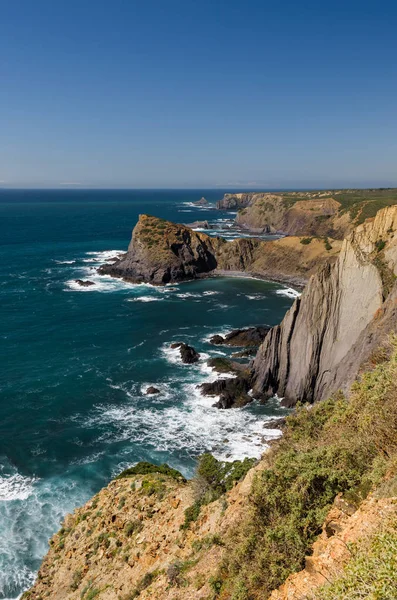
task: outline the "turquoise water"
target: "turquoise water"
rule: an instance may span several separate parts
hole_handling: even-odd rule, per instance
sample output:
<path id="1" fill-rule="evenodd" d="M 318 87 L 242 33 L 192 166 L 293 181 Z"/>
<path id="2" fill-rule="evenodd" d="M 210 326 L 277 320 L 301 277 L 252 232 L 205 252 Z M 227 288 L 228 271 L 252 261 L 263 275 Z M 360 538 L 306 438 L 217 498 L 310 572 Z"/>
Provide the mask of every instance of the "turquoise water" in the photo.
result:
<path id="1" fill-rule="evenodd" d="M 262 407 L 256 404 L 241 410 L 220 411 L 211 407 L 214 400 L 200 396 L 196 384 L 215 377 L 206 364 L 206 358 L 228 352 L 208 344 L 209 335 L 242 326 L 278 323 L 292 302 L 280 285 L 251 279 L 210 279 L 159 288 L 136 286 L 96 275 L 96 269 L 106 258 L 126 249 L 139 214 L 144 212 L 180 222 L 207 219 L 232 238 L 228 213 L 193 207 L 190 203 L 204 195 L 212 202 L 222 197 L 223 192 L 205 191 L 0 191 L 0 298 L 2 313 L 0 335 L 0 598 L 15 598 L 32 583 L 51 534 L 58 529 L 62 516 L 89 498 L 120 470 L 138 460 L 165 461 L 190 476 L 198 454 L 208 449 L 221 459 L 260 455 L 271 432 L 262 428 L 266 416 L 283 413 L 275 400 Z M 183 366 L 169 346 L 172 341 L 187 341 L 202 353 L 199 364 Z M 75 278 L 90 278 L 96 285 L 90 288 L 79 288 L 73 283 Z M 144 392 L 149 383 L 161 388 L 161 396 L 146 396 Z"/>

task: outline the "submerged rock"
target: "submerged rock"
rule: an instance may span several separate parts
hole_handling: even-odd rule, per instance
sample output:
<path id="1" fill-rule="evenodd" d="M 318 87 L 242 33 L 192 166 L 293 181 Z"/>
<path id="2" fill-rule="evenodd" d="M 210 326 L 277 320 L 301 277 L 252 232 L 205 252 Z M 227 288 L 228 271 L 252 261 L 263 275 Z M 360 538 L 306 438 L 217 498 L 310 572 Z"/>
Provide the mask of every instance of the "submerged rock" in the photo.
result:
<path id="1" fill-rule="evenodd" d="M 200 355 L 193 347 L 181 342 L 177 342 L 179 343 L 174 343 L 169 346 L 173 349 L 179 349 L 181 357 L 183 363 L 187 364 L 191 364 L 196 362 L 200 359 Z"/>
<path id="2" fill-rule="evenodd" d="M 75 282 L 82 287 L 89 287 L 95 285 L 95 282 L 90 281 L 88 280 L 84 280 L 79 279 L 75 280 Z"/>

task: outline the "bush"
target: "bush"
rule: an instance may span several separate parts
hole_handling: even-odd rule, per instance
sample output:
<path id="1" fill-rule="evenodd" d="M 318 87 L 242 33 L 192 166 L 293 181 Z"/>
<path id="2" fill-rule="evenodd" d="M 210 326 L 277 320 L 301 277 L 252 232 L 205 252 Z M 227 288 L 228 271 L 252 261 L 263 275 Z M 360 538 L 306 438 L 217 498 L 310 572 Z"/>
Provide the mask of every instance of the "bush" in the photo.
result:
<path id="1" fill-rule="evenodd" d="M 196 500 L 194 504 L 185 510 L 185 520 L 180 529 L 188 529 L 191 523 L 197 520 L 200 513 L 201 506 L 207 504 L 216 500 L 226 492 L 231 489 L 236 482 L 244 478 L 250 468 L 255 464 L 256 460 L 247 458 L 242 461 L 237 460 L 232 462 L 228 462 L 218 461 L 214 456 L 209 453 L 205 453 L 199 457 L 195 476 L 193 480 L 194 492 Z"/>
<path id="2" fill-rule="evenodd" d="M 186 480 L 180 472 L 166 464 L 158 465 L 153 464 L 148 462 L 142 461 L 143 462 L 138 462 L 135 466 L 128 468 L 121 472 L 115 479 L 119 479 L 133 476 L 138 475 L 145 475 L 149 474 L 158 473 L 165 475 L 177 480 L 185 482 Z"/>
<path id="3" fill-rule="evenodd" d="M 300 238 L 300 243 L 303 245 L 309 245 L 312 241 L 313 238 L 311 237 Z"/>
<path id="4" fill-rule="evenodd" d="M 244 599 L 265 598 L 286 579 L 289 574 L 304 567 L 304 557 L 308 554 L 336 495 L 341 493 L 358 502 L 379 482 L 390 464 L 397 452 L 397 344 L 393 339 L 393 353 L 388 361 L 377 365 L 374 370 L 364 374 L 359 382 L 352 386 L 349 403 L 341 394 L 309 408 L 304 406 L 298 409 L 295 415 L 288 417 L 283 438 L 274 445 L 268 456 L 269 467 L 256 475 L 253 482 L 246 518 L 233 533 L 227 542 L 226 557 L 220 571 L 226 597 Z"/>
<path id="5" fill-rule="evenodd" d="M 395 600 L 397 596 L 397 522 L 390 522 L 385 526 L 383 531 L 377 533 L 373 537 L 363 541 L 355 547 L 351 547 L 352 558 L 345 568 L 343 574 L 336 579 L 333 583 L 322 588 L 313 595 L 312 600 L 360 600 L 364 598 L 370 599 Z"/>
<path id="6" fill-rule="evenodd" d="M 377 251 L 378 252 L 382 251 L 385 247 L 386 243 L 384 240 L 380 239 L 376 241 L 375 246 L 375 247 Z"/>

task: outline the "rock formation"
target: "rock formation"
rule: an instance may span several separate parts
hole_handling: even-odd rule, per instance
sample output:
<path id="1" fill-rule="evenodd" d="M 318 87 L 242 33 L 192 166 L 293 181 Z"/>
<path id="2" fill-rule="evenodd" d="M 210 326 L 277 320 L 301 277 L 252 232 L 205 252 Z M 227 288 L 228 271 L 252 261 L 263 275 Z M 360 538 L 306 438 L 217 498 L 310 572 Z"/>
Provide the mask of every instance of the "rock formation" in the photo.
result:
<path id="1" fill-rule="evenodd" d="M 196 278 L 210 273 L 243 272 L 297 285 L 304 285 L 311 274 L 317 270 L 318 266 L 329 259 L 335 260 L 341 245 L 339 241 L 332 240 L 312 239 L 309 244 L 298 237 L 288 237 L 269 242 L 257 239 L 238 239 L 228 242 L 220 237 L 212 237 L 204 233 L 193 231 L 185 225 L 176 224 L 146 215 L 141 215 L 135 228 L 126 254 L 116 261 L 102 266 L 98 271 L 102 274 L 107 274 L 137 283 L 145 282 L 159 285 Z"/>
<path id="2" fill-rule="evenodd" d="M 171 344 L 171 349 L 179 349 L 180 354 L 182 362 L 186 364 L 191 364 L 198 361 L 200 356 L 194 348 L 182 342 L 178 342 Z"/>
<path id="3" fill-rule="evenodd" d="M 89 287 L 95 285 L 95 283 L 89 280 L 84 280 L 79 279 L 75 280 L 75 284 L 76 283 L 82 287 Z"/>
<path id="4" fill-rule="evenodd" d="M 218 201 L 216 205 L 217 209 L 224 210 L 235 210 L 244 208 L 248 206 L 252 200 L 254 193 L 238 193 L 236 194 L 225 194 L 222 200 Z"/>
<path id="5" fill-rule="evenodd" d="M 209 204 L 207 199 L 204 197 L 203 196 L 200 200 L 193 202 L 194 205 L 199 206 L 207 206 Z"/>
<path id="6" fill-rule="evenodd" d="M 191 230 L 183 225 L 176 224 L 146 215 L 141 215 L 135 229 L 126 255 L 112 264 L 105 265 L 99 269 L 101 273 L 123 278 L 132 282 L 147 282 L 157 285 L 194 278 L 201 273 L 207 273 L 215 269 L 216 265 L 211 239 L 207 236 Z"/>
<path id="7" fill-rule="evenodd" d="M 328 236 L 335 238 L 343 238 L 350 222 L 348 214 L 340 216 L 341 204 L 331 197 L 318 199 L 292 201 L 282 195 L 270 194 L 254 194 L 251 199 L 250 204 L 245 208 L 239 211 L 236 220 L 239 225 L 255 232 L 265 232 L 272 233 L 281 232 L 292 235 L 305 236 L 303 235 Z"/>
<path id="8" fill-rule="evenodd" d="M 301 297 L 297 299 L 280 324 L 269 332 L 258 352 L 253 365 L 254 392 L 283 397 L 286 405 L 292 405 L 299 401 L 316 401 L 327 397 L 342 384 L 347 388 L 356 375 L 362 362 L 367 359 L 373 347 L 378 344 L 385 331 L 395 329 L 397 287 L 394 282 L 397 272 L 397 205 L 379 211 L 374 218 L 357 227 L 344 241 L 338 259 L 334 265 L 326 264 L 310 280 Z"/>
<path id="9" fill-rule="evenodd" d="M 257 327 L 253 327 L 242 329 L 233 330 L 224 336 L 218 335 L 213 336 L 210 340 L 210 343 L 217 345 L 223 345 L 239 347 L 252 347 L 259 346 L 266 336 L 271 327 L 259 326 Z"/>

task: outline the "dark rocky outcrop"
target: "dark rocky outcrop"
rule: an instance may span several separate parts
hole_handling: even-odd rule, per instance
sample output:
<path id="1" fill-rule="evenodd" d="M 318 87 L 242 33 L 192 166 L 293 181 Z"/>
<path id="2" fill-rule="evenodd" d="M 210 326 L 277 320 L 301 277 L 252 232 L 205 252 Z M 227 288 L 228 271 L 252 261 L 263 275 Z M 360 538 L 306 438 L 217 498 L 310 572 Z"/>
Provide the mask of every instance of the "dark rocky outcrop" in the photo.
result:
<path id="1" fill-rule="evenodd" d="M 238 373 L 247 370 L 249 364 L 244 364 L 222 357 L 215 357 L 211 358 L 207 361 L 207 365 L 211 367 L 215 371 L 219 373 Z"/>
<path id="2" fill-rule="evenodd" d="M 241 407 L 253 401 L 253 399 L 248 393 L 251 387 L 251 382 L 249 377 L 240 375 L 240 376 L 233 378 L 219 379 L 214 382 L 206 382 L 197 387 L 199 387 L 204 395 L 213 396 L 220 396 L 219 400 L 214 405 L 214 407 L 222 409 L 228 409 L 234 407 Z"/>
<path id="3" fill-rule="evenodd" d="M 203 196 L 200 200 L 193 202 L 194 205 L 199 206 L 207 206 L 209 204 L 207 199 L 204 197 Z"/>
<path id="4" fill-rule="evenodd" d="M 126 255 L 113 264 L 104 265 L 99 269 L 101 273 L 108 274 L 134 282 L 147 282 L 158 285 L 195 278 L 200 274 L 212 271 L 216 268 L 217 264 L 211 237 L 195 232 L 183 225 L 176 224 L 146 215 L 141 215 L 135 229 Z"/>
<path id="5" fill-rule="evenodd" d="M 283 397 L 285 405 L 292 406 L 298 401 L 317 401 L 327 397 L 342 385 L 348 387 L 357 374 L 361 363 L 369 358 L 372 348 L 378 345 L 385 333 L 396 330 L 396 303 L 397 293 L 395 281 L 397 272 L 397 205 L 378 211 L 376 217 L 359 226 L 345 239 L 337 262 L 333 265 L 326 264 L 311 279 L 301 297 L 297 299 L 280 324 L 269 332 L 258 352 L 253 365 L 254 392 Z"/>
<path id="6" fill-rule="evenodd" d="M 160 392 L 161 391 L 157 388 L 153 386 L 149 386 L 146 390 L 146 395 L 150 395 L 159 394 Z"/>
<path id="7" fill-rule="evenodd" d="M 217 345 L 223 345 L 239 347 L 258 347 L 263 341 L 271 328 L 267 326 L 259 326 L 242 329 L 237 329 L 230 332 L 224 337 L 217 334 L 210 339 L 210 343 Z"/>
<path id="8" fill-rule="evenodd" d="M 78 279 L 74 281 L 76 283 L 82 287 L 90 287 L 94 285 L 96 283 L 88 280 L 84 280 Z"/>
<path id="9" fill-rule="evenodd" d="M 179 343 L 174 343 L 169 346 L 173 349 L 179 349 L 181 357 L 183 363 L 190 364 L 194 363 L 198 361 L 200 357 L 199 353 L 192 347 L 184 343 L 178 342 Z"/>
<path id="10" fill-rule="evenodd" d="M 263 428 L 266 429 L 282 429 L 285 425 L 287 420 L 283 417 L 280 418 L 275 418 L 269 419 L 263 423 Z"/>

